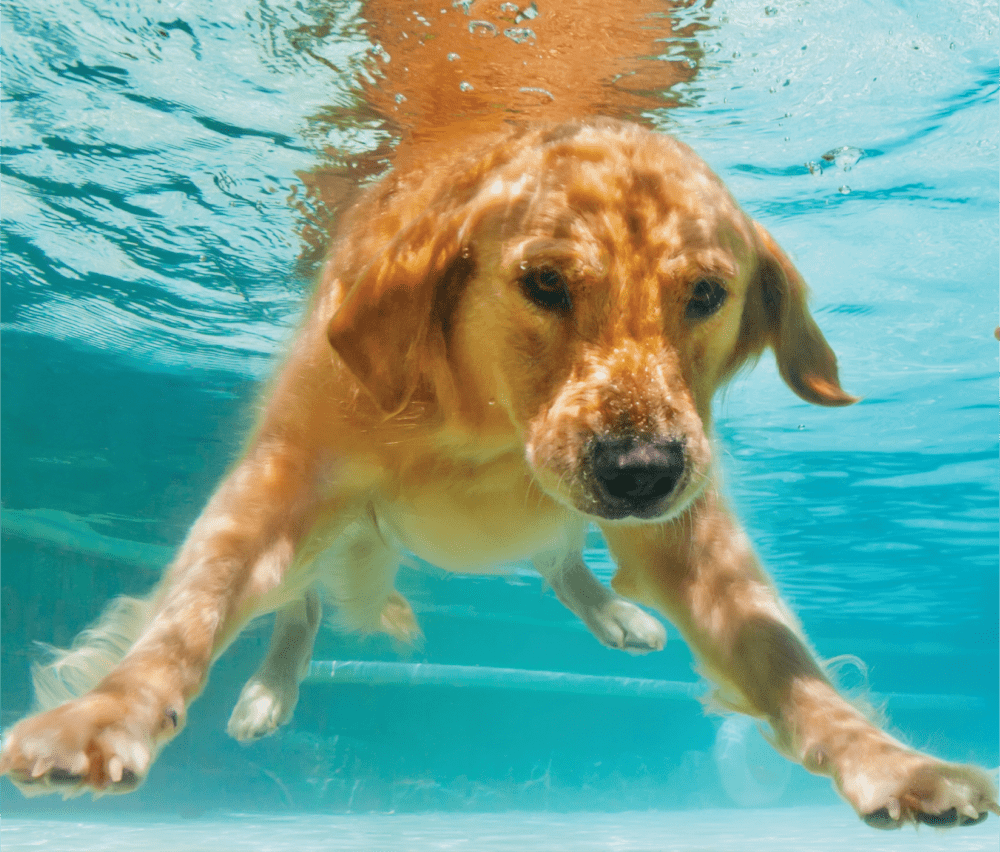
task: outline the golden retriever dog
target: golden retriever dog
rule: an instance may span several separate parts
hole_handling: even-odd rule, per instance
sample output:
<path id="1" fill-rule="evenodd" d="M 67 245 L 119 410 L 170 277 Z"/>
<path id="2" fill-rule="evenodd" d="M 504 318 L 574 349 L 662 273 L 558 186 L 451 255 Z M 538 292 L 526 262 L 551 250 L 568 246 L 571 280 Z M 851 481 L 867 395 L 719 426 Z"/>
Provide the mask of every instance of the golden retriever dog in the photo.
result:
<path id="1" fill-rule="evenodd" d="M 711 433 L 712 396 L 735 372 L 770 348 L 787 386 L 808 402 L 835 407 L 856 401 L 840 387 L 835 357 L 808 311 L 804 281 L 768 233 L 744 214 L 716 176 L 683 144 L 628 122 L 593 119 L 516 128 L 476 146 L 393 173 L 369 191 L 343 223 L 307 317 L 272 386 L 249 449 L 211 498 L 156 592 L 136 616 L 138 636 L 118 663 L 89 691 L 18 723 L 6 736 L 0 769 L 26 792 L 128 791 L 141 783 L 158 751 L 184 727 L 187 708 L 205 683 L 210 664 L 253 617 L 278 610 L 271 650 L 234 709 L 229 731 L 241 740 L 264 736 L 290 717 L 319 622 L 321 588 L 354 627 L 410 637 L 418 630 L 412 609 L 393 585 L 403 548 L 447 569 L 467 570 L 530 557 L 564 603 L 608 646 L 643 652 L 663 646 L 663 627 L 631 601 L 655 608 L 677 625 L 720 690 L 720 701 L 768 722 L 780 750 L 812 771 L 827 775 L 863 819 L 880 828 L 916 821 L 944 827 L 975 823 L 1000 810 L 986 773 L 919 753 L 881 731 L 834 689 L 759 563 L 719 490 Z M 595 579 L 580 556 L 585 527 L 598 525 L 618 566 L 610 591 Z"/>

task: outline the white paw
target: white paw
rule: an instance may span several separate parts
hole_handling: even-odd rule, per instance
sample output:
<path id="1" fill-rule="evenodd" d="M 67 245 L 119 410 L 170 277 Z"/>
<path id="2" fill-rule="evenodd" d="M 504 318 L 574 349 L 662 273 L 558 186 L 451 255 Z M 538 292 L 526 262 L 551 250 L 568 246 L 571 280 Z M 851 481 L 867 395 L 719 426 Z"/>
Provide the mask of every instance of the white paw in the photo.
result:
<path id="1" fill-rule="evenodd" d="M 422 637 L 422 631 L 418 625 L 410 604 L 400 593 L 394 590 L 387 598 L 379 617 L 379 630 L 392 636 L 399 641 L 408 644 L 416 644 Z"/>
<path id="2" fill-rule="evenodd" d="M 588 626 L 599 641 L 606 646 L 636 654 L 642 654 L 663 649 L 666 642 L 666 632 L 664 626 L 655 618 L 637 606 L 623 599 L 612 599 L 591 610 L 585 620 Z"/>
<path id="3" fill-rule="evenodd" d="M 298 685 L 294 683 L 286 683 L 282 685 L 269 684 L 252 678 L 245 686 L 227 724 L 227 731 L 230 736 L 240 742 L 248 742 L 273 734 L 277 728 L 286 723 L 291 717 L 298 698 Z"/>

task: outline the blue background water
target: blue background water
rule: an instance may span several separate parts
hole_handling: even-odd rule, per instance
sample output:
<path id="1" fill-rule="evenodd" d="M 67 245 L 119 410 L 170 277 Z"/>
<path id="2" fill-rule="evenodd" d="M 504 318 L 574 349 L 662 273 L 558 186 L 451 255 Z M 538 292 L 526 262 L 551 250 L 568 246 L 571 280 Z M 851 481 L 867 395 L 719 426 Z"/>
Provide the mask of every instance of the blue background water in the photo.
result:
<path id="1" fill-rule="evenodd" d="M 294 323 L 315 266 L 313 225 L 328 213 L 308 190 L 308 174 L 325 164 L 361 161 L 386 138 L 366 116 L 327 121 L 331 104 L 348 116 L 355 97 L 348 81 L 369 46 L 358 34 L 353 4 L 336 4 L 333 23 L 310 3 L 29 2 L 3 3 L 3 52 L 3 726 L 23 715 L 30 701 L 27 671 L 38 642 L 65 644 L 116 594 L 146 591 L 238 450 L 261 382 Z M 823 657 L 857 653 L 897 727 L 914 745 L 992 768 L 998 766 L 997 398 L 997 8 L 973 2 L 747 2 L 693 3 L 675 15 L 699 28 L 665 61 L 697 62 L 697 74 L 671 93 L 682 105 L 648 117 L 695 147 L 791 253 L 814 291 L 814 313 L 839 355 L 844 384 L 865 401 L 845 411 L 811 408 L 785 389 L 768 359 L 722 394 L 716 410 L 729 490 L 764 559 Z M 244 749 L 225 739 L 224 723 L 241 686 L 266 648 L 267 621 L 253 626 L 220 661 L 183 734 L 165 751 L 143 790 L 129 797 L 96 802 L 25 801 L 3 782 L 4 816 L 44 813 L 94 819 L 233 811 L 610 810 L 774 805 L 801 809 L 834 801 L 827 782 L 772 761 L 752 729 L 724 727 L 695 701 L 446 687 L 306 684 L 293 724 L 273 738 Z M 399 660 L 695 681 L 688 650 L 671 627 L 666 651 L 641 659 L 602 649 L 529 571 L 516 567 L 507 578 L 455 578 L 420 564 L 404 569 L 399 582 L 417 610 L 427 641 L 417 649 L 324 631 L 317 659 Z M 599 577 L 611 576 L 607 554 L 596 534 L 586 556 Z M 723 748 L 733 738 L 741 745 L 734 765 Z"/>

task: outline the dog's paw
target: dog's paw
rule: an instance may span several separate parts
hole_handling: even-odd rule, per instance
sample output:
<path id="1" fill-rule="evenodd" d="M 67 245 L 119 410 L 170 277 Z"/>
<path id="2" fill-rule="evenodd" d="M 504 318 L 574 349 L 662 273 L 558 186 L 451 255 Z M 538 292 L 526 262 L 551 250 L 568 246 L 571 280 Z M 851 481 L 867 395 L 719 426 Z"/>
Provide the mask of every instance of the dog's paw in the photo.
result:
<path id="1" fill-rule="evenodd" d="M 664 626 L 655 618 L 639 607 L 623 599 L 617 598 L 606 601 L 590 611 L 586 620 L 587 625 L 598 640 L 606 646 L 636 654 L 642 654 L 663 649 L 666 642 L 666 632 Z"/>
<path id="2" fill-rule="evenodd" d="M 398 591 L 393 591 L 387 598 L 379 616 L 379 631 L 389 634 L 398 640 L 407 644 L 413 644 L 418 642 L 422 639 L 423 635 L 409 602 Z"/>
<path id="3" fill-rule="evenodd" d="M 168 739 L 180 727 L 182 710 L 145 704 L 136 697 L 92 692 L 54 709 L 21 721 L 9 732 L 0 757 L 0 774 L 5 774 L 27 796 L 58 792 L 67 798 L 89 790 L 94 793 L 120 793 L 132 791 L 143 782 L 158 748 L 158 740 Z"/>
<path id="4" fill-rule="evenodd" d="M 921 823 L 940 828 L 971 825 L 984 821 L 990 812 L 1000 815 L 996 789 L 986 773 L 975 767 L 946 763 L 925 755 L 902 750 L 873 772 L 871 768 L 850 779 L 844 779 L 842 792 L 869 826 L 882 829 L 895 829 L 907 823 Z"/>
<path id="5" fill-rule="evenodd" d="M 242 742 L 251 742 L 270 735 L 291 718 L 298 699 L 298 684 L 292 681 L 278 685 L 253 678 L 245 685 L 228 721 L 227 732 L 233 739 Z"/>

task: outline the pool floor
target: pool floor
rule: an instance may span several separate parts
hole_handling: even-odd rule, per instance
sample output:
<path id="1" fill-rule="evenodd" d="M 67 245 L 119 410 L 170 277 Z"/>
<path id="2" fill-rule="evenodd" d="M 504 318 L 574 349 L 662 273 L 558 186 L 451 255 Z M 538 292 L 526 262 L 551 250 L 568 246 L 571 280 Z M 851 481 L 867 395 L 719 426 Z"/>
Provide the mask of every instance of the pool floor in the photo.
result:
<path id="1" fill-rule="evenodd" d="M 584 852 L 683 852 L 894 852 L 898 850 L 943 850 L 965 852 L 1000 849 L 1000 821 L 992 817 L 981 825 L 950 832 L 925 828 L 880 833 L 862 824 L 845 807 L 798 807 L 781 809 L 624 812 L 611 814 L 586 812 L 566 813 L 513 812 L 496 814 L 464 813 L 266 816 L 257 814 L 232 814 L 199 819 L 151 818 L 110 821 L 89 821 L 16 818 L 3 820 L 0 841 L 4 852 L 44 849 L 48 852 L 294 852 L 353 850 L 360 852 L 424 852 L 428 850 L 473 850 L 477 852 Z"/>

